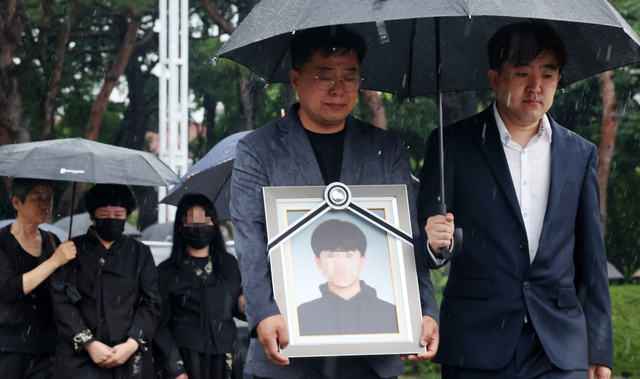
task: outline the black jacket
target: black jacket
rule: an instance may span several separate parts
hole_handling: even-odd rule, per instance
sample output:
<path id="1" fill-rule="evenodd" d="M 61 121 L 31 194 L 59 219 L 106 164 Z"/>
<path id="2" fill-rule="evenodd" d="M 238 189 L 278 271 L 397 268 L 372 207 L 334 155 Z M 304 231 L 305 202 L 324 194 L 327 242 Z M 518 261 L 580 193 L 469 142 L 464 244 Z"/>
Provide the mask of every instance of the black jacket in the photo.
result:
<path id="1" fill-rule="evenodd" d="M 237 310 L 237 299 L 242 292 L 240 274 L 235 256 L 227 253 L 223 253 L 218 276 L 213 272 L 204 280 L 196 274 L 189 264 L 178 264 L 172 260 L 163 261 L 158 268 L 162 305 L 161 320 L 154 343 L 157 365 L 166 370 L 174 377 L 185 371 L 178 362 L 180 358 L 179 350 L 187 350 L 214 355 L 218 354 L 233 353 L 238 334 L 233 317 L 245 319 Z"/>
<path id="2" fill-rule="evenodd" d="M 10 231 L 10 225 L 0 229 L 0 346 L 3 352 L 28 353 L 51 353 L 55 351 L 56 341 L 55 323 L 53 318 L 49 293 L 49 280 L 45 280 L 29 294 L 24 295 L 22 275 L 35 268 L 51 256 L 55 248 L 47 232 L 40 230 L 42 241 L 42 251 L 40 257 L 33 257 L 24 250 Z M 61 242 L 52 234 L 56 246 Z"/>
<path id="3" fill-rule="evenodd" d="M 330 291 L 326 283 L 319 286 L 322 297 L 302 304 L 298 308 L 298 315 L 300 331 L 300 335 L 332 335 L 355 334 L 398 333 L 398 325 L 395 306 L 378 298 L 375 289 L 360 280 L 361 291 L 350 299 L 346 300 Z"/>
<path id="4" fill-rule="evenodd" d="M 112 373 L 106 371 L 116 371 L 116 377 L 131 378 L 152 378 L 153 374 L 150 347 L 156 328 L 160 298 L 157 285 L 157 271 L 149 248 L 131 237 L 123 236 L 114 242 L 110 249 L 105 249 L 91 229 L 87 234 L 73 239 L 77 249 L 77 258 L 62 267 L 53 274 L 52 280 L 62 284 L 52 286 L 51 292 L 56 322 L 63 339 L 57 350 L 53 377 L 62 378 L 98 378 L 104 374 L 111 378 Z M 84 347 L 95 339 L 110 346 L 125 342 L 129 337 L 135 339 L 140 347 L 125 364 L 112 370 L 103 370 L 95 365 Z"/>

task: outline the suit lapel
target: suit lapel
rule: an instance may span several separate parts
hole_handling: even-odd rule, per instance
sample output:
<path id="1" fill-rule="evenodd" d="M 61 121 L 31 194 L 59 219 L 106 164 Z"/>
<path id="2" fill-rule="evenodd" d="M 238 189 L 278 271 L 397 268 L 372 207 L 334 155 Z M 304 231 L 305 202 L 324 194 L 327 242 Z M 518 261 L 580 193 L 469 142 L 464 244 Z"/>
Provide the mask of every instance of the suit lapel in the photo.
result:
<path id="1" fill-rule="evenodd" d="M 553 210 L 557 208 L 559 200 L 566 176 L 565 173 L 568 167 L 567 160 L 568 158 L 567 153 L 570 149 L 565 130 L 553 120 L 549 117 L 550 124 L 552 129 L 551 158 L 549 193 L 546 207 L 543 228 L 540 236 L 544 236 L 548 223 L 549 217 L 553 216 Z"/>
<path id="2" fill-rule="evenodd" d="M 340 179 L 342 183 L 349 184 L 359 184 L 362 173 L 365 166 L 365 160 L 367 155 L 367 150 L 370 146 L 365 136 L 360 129 L 357 121 L 353 116 L 348 116 L 345 123 L 345 132 L 343 152 L 341 172 Z"/>
<path id="3" fill-rule="evenodd" d="M 284 146 L 288 151 L 291 157 L 289 164 L 293 165 L 297 165 L 302 176 L 304 177 L 306 185 L 324 185 L 324 181 L 311 145 L 297 114 L 297 108 L 292 107 L 286 116 L 284 122 L 279 126 L 282 133 L 281 140 Z"/>
<path id="4" fill-rule="evenodd" d="M 520 209 L 513 183 L 495 119 L 492 106 L 490 106 L 473 121 L 477 124 L 471 126 L 470 132 L 474 140 L 493 174 L 496 181 L 503 192 L 508 202 L 520 224 L 524 229 L 524 222 L 522 218 Z"/>

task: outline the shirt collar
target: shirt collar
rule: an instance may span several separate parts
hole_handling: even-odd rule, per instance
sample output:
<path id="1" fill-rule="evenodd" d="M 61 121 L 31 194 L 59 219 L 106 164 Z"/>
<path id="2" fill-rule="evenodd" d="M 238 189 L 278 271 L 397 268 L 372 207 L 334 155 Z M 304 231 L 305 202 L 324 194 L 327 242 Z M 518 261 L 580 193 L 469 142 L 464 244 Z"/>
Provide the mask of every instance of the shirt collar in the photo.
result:
<path id="1" fill-rule="evenodd" d="M 497 102 L 493 101 L 493 111 L 496 122 L 499 132 L 502 143 L 506 145 L 511 141 L 511 137 L 498 111 L 497 106 Z M 542 138 L 547 135 L 550 144 L 552 140 L 552 131 L 549 120 L 545 113 L 542 118 L 542 122 L 539 127 L 538 136 Z"/>

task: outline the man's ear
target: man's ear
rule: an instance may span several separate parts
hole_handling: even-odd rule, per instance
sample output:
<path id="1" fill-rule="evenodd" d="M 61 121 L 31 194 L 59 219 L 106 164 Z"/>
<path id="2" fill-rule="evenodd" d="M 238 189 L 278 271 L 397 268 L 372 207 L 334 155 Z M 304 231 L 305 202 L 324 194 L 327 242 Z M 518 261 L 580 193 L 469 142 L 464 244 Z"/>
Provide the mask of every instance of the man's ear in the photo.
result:
<path id="1" fill-rule="evenodd" d="M 498 78 L 499 74 L 497 70 L 493 70 L 491 69 L 489 70 L 488 71 L 488 77 L 492 86 L 493 90 L 497 90 L 498 84 Z"/>
<path id="2" fill-rule="evenodd" d="M 298 82 L 300 75 L 298 71 L 294 69 L 290 69 L 289 72 L 290 79 L 291 85 L 293 90 L 297 92 Z"/>
<path id="3" fill-rule="evenodd" d="M 322 269 L 322 264 L 318 256 L 315 257 L 315 258 L 317 266 L 321 271 Z"/>

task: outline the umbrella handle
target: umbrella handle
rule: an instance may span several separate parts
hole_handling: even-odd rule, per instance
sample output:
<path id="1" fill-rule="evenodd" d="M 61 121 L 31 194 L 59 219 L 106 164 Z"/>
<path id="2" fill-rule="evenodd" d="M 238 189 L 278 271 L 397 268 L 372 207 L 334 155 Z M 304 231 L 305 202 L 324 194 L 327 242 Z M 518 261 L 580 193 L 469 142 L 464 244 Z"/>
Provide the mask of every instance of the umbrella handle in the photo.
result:
<path id="1" fill-rule="evenodd" d="M 441 254 L 444 259 L 448 260 L 452 260 L 460 254 L 463 242 L 463 232 L 462 228 L 456 228 L 453 237 L 453 244 L 451 248 L 447 249 L 441 249 Z"/>
<path id="2" fill-rule="evenodd" d="M 463 242 L 463 232 L 462 228 L 456 228 L 454 232 L 453 239 L 451 247 L 447 249 L 443 248 L 440 253 L 444 259 L 449 260 L 453 259 L 460 254 Z M 446 204 L 440 203 L 438 205 L 438 214 L 443 215 L 447 214 L 447 209 Z"/>

